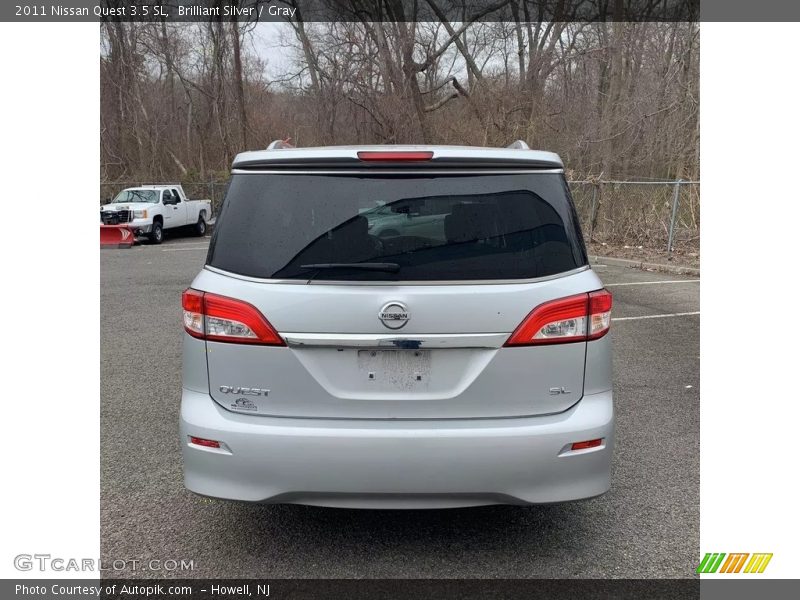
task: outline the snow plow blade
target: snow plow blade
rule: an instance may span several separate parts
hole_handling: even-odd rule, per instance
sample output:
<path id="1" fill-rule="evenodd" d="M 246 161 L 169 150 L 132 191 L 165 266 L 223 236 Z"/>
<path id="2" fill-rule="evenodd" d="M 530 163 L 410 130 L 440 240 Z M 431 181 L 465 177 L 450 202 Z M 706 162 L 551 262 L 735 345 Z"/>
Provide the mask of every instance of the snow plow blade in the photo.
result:
<path id="1" fill-rule="evenodd" d="M 121 225 L 100 225 L 100 248 L 131 248 L 135 241 L 135 236 L 133 230 L 127 226 Z"/>

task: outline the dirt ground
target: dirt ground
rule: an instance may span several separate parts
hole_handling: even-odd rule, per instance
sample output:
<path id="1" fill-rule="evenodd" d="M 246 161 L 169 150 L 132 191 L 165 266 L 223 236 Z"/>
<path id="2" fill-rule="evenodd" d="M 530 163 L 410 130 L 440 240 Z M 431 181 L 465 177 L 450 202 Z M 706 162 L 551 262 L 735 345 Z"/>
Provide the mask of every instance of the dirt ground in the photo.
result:
<path id="1" fill-rule="evenodd" d="M 658 263 L 677 265 L 696 268 L 700 268 L 700 252 L 695 249 L 689 249 L 675 248 L 671 256 L 663 249 L 656 249 L 639 246 L 631 246 L 587 241 L 587 249 L 591 255 L 603 256 Z"/>

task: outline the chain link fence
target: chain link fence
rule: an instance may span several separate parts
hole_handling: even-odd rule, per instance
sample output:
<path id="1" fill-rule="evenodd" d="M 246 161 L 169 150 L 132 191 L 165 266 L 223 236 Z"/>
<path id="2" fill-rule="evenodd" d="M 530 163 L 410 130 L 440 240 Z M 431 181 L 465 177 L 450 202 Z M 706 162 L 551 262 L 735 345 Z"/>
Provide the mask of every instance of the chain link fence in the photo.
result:
<path id="1" fill-rule="evenodd" d="M 569 182 L 586 241 L 618 245 L 638 246 L 668 252 L 679 250 L 688 252 L 699 251 L 700 203 L 700 182 L 678 180 L 665 182 L 639 181 L 575 181 Z"/>
<path id="2" fill-rule="evenodd" d="M 573 181 L 569 183 L 586 241 L 616 245 L 639 246 L 659 251 L 699 252 L 700 200 L 700 186 L 698 181 L 599 181 Z M 211 199 L 214 216 L 218 214 L 227 189 L 228 182 L 206 182 L 202 183 L 182 183 L 183 188 L 190 199 Z M 100 203 L 106 203 L 123 189 L 142 185 L 148 182 L 104 182 L 100 184 Z"/>

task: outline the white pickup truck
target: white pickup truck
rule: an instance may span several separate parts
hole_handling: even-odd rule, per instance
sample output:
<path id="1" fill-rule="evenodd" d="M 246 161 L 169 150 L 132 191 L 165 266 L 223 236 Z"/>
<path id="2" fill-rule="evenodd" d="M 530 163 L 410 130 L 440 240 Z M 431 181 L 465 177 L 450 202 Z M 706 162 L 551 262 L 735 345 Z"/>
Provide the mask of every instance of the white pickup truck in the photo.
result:
<path id="1" fill-rule="evenodd" d="M 212 215 L 211 200 L 189 200 L 180 185 L 175 184 L 147 185 L 122 190 L 109 204 L 100 207 L 101 225 L 126 225 L 132 229 L 135 235 L 146 235 L 152 243 L 159 244 L 163 241 L 164 230 L 169 229 L 191 226 L 196 234 L 201 236 L 205 234 L 207 225 Z"/>

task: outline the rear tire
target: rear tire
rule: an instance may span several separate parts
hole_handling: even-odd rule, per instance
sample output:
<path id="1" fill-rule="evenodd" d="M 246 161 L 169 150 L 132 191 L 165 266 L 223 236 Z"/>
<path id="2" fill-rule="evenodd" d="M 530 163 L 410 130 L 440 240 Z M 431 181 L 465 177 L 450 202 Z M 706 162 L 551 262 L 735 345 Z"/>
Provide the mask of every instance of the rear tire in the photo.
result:
<path id="1" fill-rule="evenodd" d="M 202 237 L 206 234 L 207 226 L 203 214 L 200 214 L 198 221 L 195 225 L 195 235 Z"/>
<path id="2" fill-rule="evenodd" d="M 157 221 L 153 223 L 151 231 L 148 236 L 149 241 L 153 244 L 162 244 L 164 234 L 163 229 L 163 225 Z"/>

